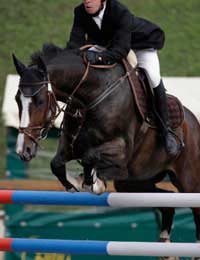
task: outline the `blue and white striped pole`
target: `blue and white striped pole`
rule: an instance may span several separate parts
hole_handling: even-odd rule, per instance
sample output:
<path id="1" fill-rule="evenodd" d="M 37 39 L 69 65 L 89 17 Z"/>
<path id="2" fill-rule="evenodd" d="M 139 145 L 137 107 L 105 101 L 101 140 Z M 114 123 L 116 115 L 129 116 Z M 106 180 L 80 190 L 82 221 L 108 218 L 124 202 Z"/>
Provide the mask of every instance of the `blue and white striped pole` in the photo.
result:
<path id="1" fill-rule="evenodd" d="M 200 193 L 104 193 L 101 195 L 95 195 L 90 193 L 84 192 L 77 192 L 73 193 L 65 192 L 61 192 L 33 191 L 22 191 L 4 190 L 0 190 L 0 204 L 31 204 L 54 205 L 69 205 L 92 206 L 121 207 L 186 207 L 200 207 Z"/>
<path id="2" fill-rule="evenodd" d="M 200 257 L 200 243 L 161 243 L 139 242 L 131 242 L 97 241 L 82 241 L 78 240 L 76 241 L 70 240 L 36 239 L 30 239 L 8 238 L 2 238 L 0 241 L 0 251 L 32 252 L 59 253 L 69 254 L 92 255 L 106 255 L 111 256 L 115 255 L 122 256 L 155 256 L 159 257 L 163 256 L 167 256 L 192 257 Z"/>

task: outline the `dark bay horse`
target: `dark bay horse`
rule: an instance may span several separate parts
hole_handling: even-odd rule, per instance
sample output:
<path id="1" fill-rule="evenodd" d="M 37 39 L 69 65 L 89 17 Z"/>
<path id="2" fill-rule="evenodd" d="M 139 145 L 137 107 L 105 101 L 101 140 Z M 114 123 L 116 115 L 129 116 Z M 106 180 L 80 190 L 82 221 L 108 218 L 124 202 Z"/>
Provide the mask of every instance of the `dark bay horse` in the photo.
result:
<path id="1" fill-rule="evenodd" d="M 56 116 L 57 100 L 67 103 L 63 121 L 63 130 L 60 138 L 57 152 L 51 163 L 51 169 L 67 190 L 74 188 L 78 190 L 84 185 L 96 193 L 102 193 L 105 189 L 105 179 L 114 180 L 117 190 L 123 192 L 143 191 L 150 192 L 161 192 L 155 185 L 168 174 L 172 183 L 182 192 L 200 192 L 200 126 L 196 118 L 188 109 L 184 108 L 185 117 L 183 124 L 176 129 L 177 136 L 184 141 L 185 147 L 177 158 L 170 158 L 166 152 L 157 132 L 154 128 L 148 127 L 142 130 L 143 122 L 138 113 L 136 105 L 133 101 L 132 92 L 123 66 L 119 64 L 109 69 L 96 69 L 85 63 L 82 56 L 72 51 L 60 49 L 52 46 L 45 48 L 40 52 L 33 55 L 31 64 L 27 67 L 14 56 L 15 66 L 20 77 L 19 89 L 16 98 L 18 104 L 20 117 L 20 125 L 17 146 L 17 152 L 22 159 L 28 161 L 35 157 L 39 139 L 51 127 Z M 84 170 L 83 178 L 74 185 L 68 181 L 65 167 L 65 163 L 73 159 L 80 159 Z M 174 209 L 162 209 L 163 217 L 162 231 L 160 235 L 161 239 L 168 240 L 173 217 Z M 197 241 L 200 241 L 200 209 L 196 207 L 193 211 L 196 228 Z M 49 81 L 53 89 L 53 92 L 47 90 Z M 137 185 L 138 183 L 142 184 L 142 191 Z M 137 80 L 134 84 L 141 84 Z"/>

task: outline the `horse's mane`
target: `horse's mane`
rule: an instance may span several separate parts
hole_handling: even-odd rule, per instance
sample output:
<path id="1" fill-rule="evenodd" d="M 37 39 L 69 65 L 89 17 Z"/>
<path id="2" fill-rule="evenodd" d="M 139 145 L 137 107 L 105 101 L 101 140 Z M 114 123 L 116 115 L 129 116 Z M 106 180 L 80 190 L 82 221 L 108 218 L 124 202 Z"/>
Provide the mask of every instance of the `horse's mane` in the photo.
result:
<path id="1" fill-rule="evenodd" d="M 57 56 L 62 57 L 63 57 L 63 62 L 66 58 L 66 54 L 69 55 L 78 55 L 81 53 L 77 49 L 71 50 L 63 48 L 57 46 L 52 43 L 44 43 L 41 50 L 39 50 L 35 52 L 31 55 L 31 60 L 29 64 L 30 66 L 35 65 L 37 65 L 40 58 L 42 58 L 46 65 L 54 58 Z M 63 55 L 59 55 L 60 54 L 64 54 Z"/>

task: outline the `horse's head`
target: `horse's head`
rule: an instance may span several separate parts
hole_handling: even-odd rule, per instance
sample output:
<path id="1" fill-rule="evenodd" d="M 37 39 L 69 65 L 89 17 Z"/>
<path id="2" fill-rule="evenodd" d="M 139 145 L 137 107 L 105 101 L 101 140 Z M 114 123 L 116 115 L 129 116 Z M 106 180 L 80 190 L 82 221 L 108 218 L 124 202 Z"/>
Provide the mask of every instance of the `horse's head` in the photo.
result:
<path id="1" fill-rule="evenodd" d="M 22 160 L 29 161 L 36 155 L 39 140 L 45 138 L 49 129 L 52 127 L 53 122 L 55 119 L 57 103 L 53 92 L 48 90 L 48 76 L 46 67 L 42 59 L 40 58 L 37 65 L 26 66 L 21 62 L 13 55 L 14 64 L 18 73 L 20 77 L 19 87 L 16 96 L 16 100 L 19 110 L 20 125 L 19 126 L 19 132 L 17 140 L 16 151 Z"/>

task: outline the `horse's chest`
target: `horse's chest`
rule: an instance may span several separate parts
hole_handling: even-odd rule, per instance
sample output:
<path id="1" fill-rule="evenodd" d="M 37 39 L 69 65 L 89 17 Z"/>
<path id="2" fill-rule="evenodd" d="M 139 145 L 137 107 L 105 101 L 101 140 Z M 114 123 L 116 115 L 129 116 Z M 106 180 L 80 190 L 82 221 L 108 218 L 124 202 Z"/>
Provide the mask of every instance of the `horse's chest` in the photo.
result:
<path id="1" fill-rule="evenodd" d="M 101 143 L 103 138 L 102 135 L 97 129 L 93 128 L 87 128 L 83 127 L 81 130 L 77 139 L 77 145 L 84 145 L 85 149 L 86 149 L 93 146 L 97 146 Z"/>

